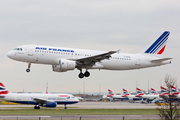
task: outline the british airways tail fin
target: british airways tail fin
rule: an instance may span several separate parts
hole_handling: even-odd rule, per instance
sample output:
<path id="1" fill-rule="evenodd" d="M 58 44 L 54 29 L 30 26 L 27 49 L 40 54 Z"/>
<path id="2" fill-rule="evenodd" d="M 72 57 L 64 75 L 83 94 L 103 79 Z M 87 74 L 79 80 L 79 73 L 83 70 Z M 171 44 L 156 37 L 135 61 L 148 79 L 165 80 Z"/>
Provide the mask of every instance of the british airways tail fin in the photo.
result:
<path id="1" fill-rule="evenodd" d="M 122 97 L 126 97 L 130 95 L 128 91 L 125 89 L 123 89 L 123 93 Z"/>
<path id="2" fill-rule="evenodd" d="M 140 96 L 144 95 L 144 93 L 141 89 L 137 88 L 136 89 L 137 95 L 134 96 L 137 97 L 142 97 Z"/>
<path id="3" fill-rule="evenodd" d="M 167 89 L 162 86 L 160 86 L 161 90 L 161 93 L 167 93 L 169 91 Z"/>
<path id="4" fill-rule="evenodd" d="M 0 81 L 0 95 L 5 95 L 9 93 L 9 91 L 5 88 L 4 84 Z"/>
<path id="5" fill-rule="evenodd" d="M 111 89 L 108 89 L 108 93 L 110 93 L 106 96 L 109 97 L 110 97 L 114 95 Z"/>
<path id="6" fill-rule="evenodd" d="M 151 94 L 157 95 L 159 93 L 153 88 L 151 88 Z"/>
<path id="7" fill-rule="evenodd" d="M 125 89 L 123 89 L 123 95 L 128 94 L 129 94 L 127 90 Z"/>
<path id="8" fill-rule="evenodd" d="M 171 94 L 172 95 L 178 95 L 179 93 L 179 92 L 175 86 L 171 85 L 170 84 Z"/>
<path id="9" fill-rule="evenodd" d="M 165 49 L 168 37 L 170 33 L 169 31 L 165 31 L 160 37 L 149 45 L 146 49 L 141 52 L 141 53 L 155 55 L 162 55 Z"/>

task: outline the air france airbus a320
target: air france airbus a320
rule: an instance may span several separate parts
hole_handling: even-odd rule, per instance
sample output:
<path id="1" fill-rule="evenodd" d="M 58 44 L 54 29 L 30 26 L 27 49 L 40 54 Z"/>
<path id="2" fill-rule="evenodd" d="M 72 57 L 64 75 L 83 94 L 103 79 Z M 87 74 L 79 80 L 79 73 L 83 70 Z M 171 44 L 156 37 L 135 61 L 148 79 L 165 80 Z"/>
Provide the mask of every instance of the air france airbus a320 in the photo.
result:
<path id="1" fill-rule="evenodd" d="M 79 78 L 88 77 L 90 76 L 89 69 L 96 69 L 117 70 L 127 70 L 138 69 L 157 66 L 163 65 L 171 63 L 170 58 L 162 58 L 162 56 L 161 56 L 165 49 L 168 37 L 170 33 L 169 31 L 165 31 L 161 36 L 140 53 L 134 54 L 119 53 L 119 49 L 118 51 L 99 51 L 93 50 L 77 49 L 69 48 L 55 47 L 39 45 L 25 45 L 19 46 L 13 50 L 7 53 L 7 56 L 12 59 L 15 60 L 28 63 L 28 67 L 25 71 L 30 72 L 30 69 L 31 63 L 42 64 L 47 64 L 52 65 L 53 71 L 58 72 L 65 72 L 70 70 L 74 70 L 76 68 L 80 71 Z M 86 69 L 85 70 L 83 74 L 82 69 Z"/>

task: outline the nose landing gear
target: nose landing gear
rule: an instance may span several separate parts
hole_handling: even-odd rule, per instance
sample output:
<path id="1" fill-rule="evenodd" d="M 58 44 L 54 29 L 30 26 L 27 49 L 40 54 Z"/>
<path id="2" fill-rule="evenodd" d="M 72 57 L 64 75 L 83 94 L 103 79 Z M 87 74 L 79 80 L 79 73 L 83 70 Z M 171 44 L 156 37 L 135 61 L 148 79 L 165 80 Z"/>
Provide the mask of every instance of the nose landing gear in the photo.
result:
<path id="1" fill-rule="evenodd" d="M 30 72 L 31 63 L 29 61 L 28 64 L 28 69 L 27 67 L 26 72 Z"/>

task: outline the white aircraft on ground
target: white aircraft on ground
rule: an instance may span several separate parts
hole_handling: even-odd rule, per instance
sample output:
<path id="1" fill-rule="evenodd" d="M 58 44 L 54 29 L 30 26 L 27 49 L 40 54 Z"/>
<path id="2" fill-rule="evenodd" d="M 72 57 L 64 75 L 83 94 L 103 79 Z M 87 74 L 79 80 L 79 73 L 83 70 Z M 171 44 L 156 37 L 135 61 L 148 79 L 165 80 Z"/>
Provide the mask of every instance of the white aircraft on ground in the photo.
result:
<path id="1" fill-rule="evenodd" d="M 141 98 L 137 97 L 140 95 L 138 94 L 142 94 L 141 93 L 137 93 L 137 95 L 132 95 L 125 89 L 123 89 L 124 96 L 123 94 L 122 97 L 129 98 L 129 100 L 142 100 L 142 98 Z"/>
<path id="2" fill-rule="evenodd" d="M 113 94 L 113 91 L 109 89 L 108 88 L 109 95 L 106 96 L 109 97 L 110 97 L 114 99 L 125 99 L 127 98 L 123 97 L 124 93 L 121 95 L 119 95 Z"/>
<path id="3" fill-rule="evenodd" d="M 140 97 L 144 99 L 150 99 L 159 98 L 159 94 L 155 89 L 151 88 L 151 93 L 149 94 L 145 94 L 137 96 Z"/>
<path id="4" fill-rule="evenodd" d="M 45 94 L 47 93 L 43 94 L 30 94 L 24 93 L 20 94 L 14 93 L 10 93 L 5 87 L 1 81 L 0 83 L 0 100 L 4 100 L 5 101 L 17 103 L 24 104 L 28 104 L 35 105 L 34 108 L 35 109 L 40 109 L 40 106 L 45 107 L 56 107 L 58 103 L 59 104 L 63 104 L 65 105 L 65 109 L 67 109 L 66 104 L 74 104 L 79 102 L 79 100 L 77 98 L 70 94 Z"/>
<path id="5" fill-rule="evenodd" d="M 25 70 L 30 73 L 30 69 L 31 63 L 52 65 L 53 71 L 58 72 L 65 72 L 70 70 L 74 70 L 76 68 L 80 71 L 79 78 L 87 77 L 91 76 L 87 69 L 96 69 L 117 70 L 127 70 L 138 69 L 163 65 L 171 63 L 170 59 L 173 59 L 171 58 L 164 58 L 161 56 L 165 49 L 168 37 L 170 33 L 169 31 L 165 31 L 161 36 L 146 48 L 146 49 L 139 53 L 135 54 L 119 53 L 120 50 L 116 51 L 98 51 L 94 50 L 78 49 L 59 47 L 55 47 L 39 45 L 24 45 L 16 47 L 15 49 L 8 52 L 7 55 L 11 59 L 23 62 L 27 62 L 29 67 Z M 82 69 L 86 69 L 85 73 L 82 73 Z"/>

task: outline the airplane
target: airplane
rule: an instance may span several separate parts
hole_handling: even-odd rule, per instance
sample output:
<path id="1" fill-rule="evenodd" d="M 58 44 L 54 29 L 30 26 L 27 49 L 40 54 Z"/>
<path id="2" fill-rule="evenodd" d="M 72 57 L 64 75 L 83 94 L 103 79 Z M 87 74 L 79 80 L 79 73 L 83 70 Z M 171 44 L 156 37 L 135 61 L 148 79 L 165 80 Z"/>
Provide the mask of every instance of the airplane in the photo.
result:
<path id="1" fill-rule="evenodd" d="M 111 89 L 108 89 L 108 95 L 104 95 L 103 94 L 102 99 L 106 99 L 112 101 L 112 96 L 114 96 L 114 95 Z"/>
<path id="2" fill-rule="evenodd" d="M 28 63 L 28 67 L 25 72 L 30 72 L 31 63 L 52 65 L 52 70 L 55 72 L 65 72 L 76 69 L 80 70 L 79 77 L 80 78 L 89 77 L 90 75 L 89 69 L 93 69 L 118 70 L 128 70 L 145 68 L 159 66 L 167 64 L 170 64 L 172 58 L 163 58 L 162 55 L 165 49 L 168 37 L 170 33 L 169 31 L 165 31 L 162 35 L 145 49 L 139 53 L 135 54 L 119 53 L 120 50 L 114 51 L 99 51 L 95 50 L 77 49 L 71 48 L 57 47 L 38 45 L 25 45 L 19 46 L 12 50 L 7 53 L 7 56 L 11 59 L 22 62 L 26 62 Z M 83 74 L 82 69 L 86 69 L 84 73 Z"/>
<path id="3" fill-rule="evenodd" d="M 140 98 L 137 96 L 138 94 L 137 95 L 133 95 L 129 94 L 129 92 L 125 89 L 123 89 L 124 96 L 123 94 L 122 97 L 125 97 L 130 99 L 131 100 L 142 100 L 142 98 Z"/>
<path id="4" fill-rule="evenodd" d="M 106 96 L 111 97 L 114 99 L 118 99 L 122 100 L 123 99 L 128 99 L 124 97 L 125 93 L 124 95 L 125 92 L 124 91 L 122 95 L 117 95 L 113 94 L 112 90 L 108 89 L 109 93 L 110 94 Z"/>
<path id="5" fill-rule="evenodd" d="M 118 99 L 122 100 L 123 98 L 123 100 L 128 98 L 123 97 L 124 94 L 123 92 L 123 95 L 115 95 L 111 89 L 108 89 L 108 95 L 103 95 L 102 99 L 103 97 L 103 99 L 107 99 L 111 101 L 115 100 L 113 99 Z"/>
<path id="6" fill-rule="evenodd" d="M 79 100 L 77 98 L 70 94 L 45 94 L 47 93 L 43 94 L 35 94 L 21 93 L 23 94 L 12 93 L 8 91 L 2 82 L 0 82 L 0 100 L 4 100 L 4 101 L 17 103 L 24 104 L 28 104 L 35 105 L 34 108 L 35 109 L 40 109 L 40 106 L 45 107 L 56 107 L 58 103 L 59 104 L 63 104 L 65 105 L 65 109 L 67 109 L 66 105 L 69 104 L 74 104 L 79 102 Z"/>
<path id="7" fill-rule="evenodd" d="M 151 88 L 151 93 L 150 94 L 146 94 L 142 93 L 137 96 L 138 97 L 140 97 L 144 99 L 148 99 L 151 100 L 155 98 L 159 98 L 159 93 L 153 88 Z M 141 92 L 142 92 L 142 90 L 138 88 Z"/>

